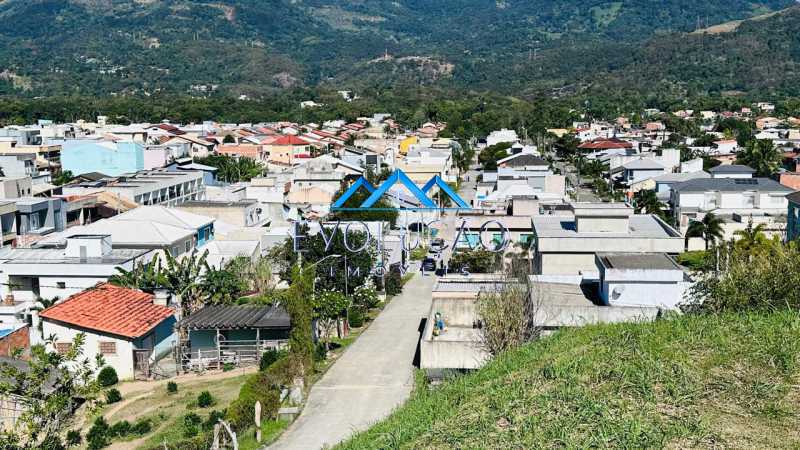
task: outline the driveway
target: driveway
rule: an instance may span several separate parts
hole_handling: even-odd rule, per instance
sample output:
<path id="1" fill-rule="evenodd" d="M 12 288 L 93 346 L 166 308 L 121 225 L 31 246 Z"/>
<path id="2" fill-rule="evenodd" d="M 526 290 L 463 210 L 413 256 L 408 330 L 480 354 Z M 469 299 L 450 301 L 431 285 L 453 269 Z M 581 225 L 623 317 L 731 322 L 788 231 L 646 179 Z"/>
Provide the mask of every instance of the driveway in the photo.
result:
<path id="1" fill-rule="evenodd" d="M 435 279 L 433 275 L 423 276 L 418 272 L 404 287 L 402 294 L 393 299 L 370 326 L 345 352 L 312 388 L 307 402 L 301 414 L 270 449 L 312 450 L 334 445 L 385 417 L 408 398 L 413 387 L 413 362 L 419 339 L 420 321 L 428 314 L 431 304 L 431 292 Z"/>

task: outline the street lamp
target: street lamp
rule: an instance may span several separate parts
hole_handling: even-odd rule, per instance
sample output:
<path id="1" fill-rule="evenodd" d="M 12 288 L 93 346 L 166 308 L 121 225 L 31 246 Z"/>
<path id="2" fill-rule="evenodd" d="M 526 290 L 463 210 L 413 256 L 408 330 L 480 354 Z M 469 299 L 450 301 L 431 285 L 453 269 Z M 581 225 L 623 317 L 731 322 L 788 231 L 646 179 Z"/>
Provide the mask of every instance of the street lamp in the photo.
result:
<path id="1" fill-rule="evenodd" d="M 305 267 L 308 268 L 314 267 L 319 264 L 323 262 L 328 259 L 333 258 L 338 258 L 343 256 L 339 254 L 331 254 L 333 255 L 329 255 L 321 259 L 313 264 Z"/>

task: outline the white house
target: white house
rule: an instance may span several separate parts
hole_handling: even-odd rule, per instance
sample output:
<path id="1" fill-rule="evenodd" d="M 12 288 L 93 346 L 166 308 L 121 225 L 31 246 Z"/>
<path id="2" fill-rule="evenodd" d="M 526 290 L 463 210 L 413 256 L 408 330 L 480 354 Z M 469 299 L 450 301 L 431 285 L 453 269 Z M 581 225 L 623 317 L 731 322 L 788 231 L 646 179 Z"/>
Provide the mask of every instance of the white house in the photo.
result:
<path id="1" fill-rule="evenodd" d="M 785 217 L 787 212 L 788 204 L 786 197 L 793 190 L 769 178 L 698 178 L 675 185 L 672 190 L 670 201 L 673 208 L 677 224 L 682 228 L 687 227 L 690 220 L 700 220 L 707 213 L 712 212 L 718 216 L 729 216 L 736 214 L 741 216 L 760 215 L 768 215 L 776 217 Z"/>
<path id="2" fill-rule="evenodd" d="M 73 296 L 41 312 L 43 336 L 55 336 L 52 350 L 62 353 L 68 351 L 75 336 L 82 332 L 85 336 L 82 356 L 93 360 L 100 354 L 107 365 L 113 367 L 121 380 L 132 379 L 138 374 L 146 374 L 151 364 L 170 352 L 177 340 L 174 330 L 175 318 L 173 309 L 166 305 L 166 300 L 138 290 L 119 287 L 108 284 L 100 284 Z"/>
<path id="3" fill-rule="evenodd" d="M 0 255 L 0 292 L 4 298 L 11 295 L 15 304 L 29 312 L 38 298 L 52 299 L 57 297 L 63 299 L 105 280 L 118 272 L 117 268 L 131 270 L 137 261 L 147 262 L 153 258 L 154 254 L 150 249 L 137 248 L 113 248 L 111 236 L 78 234 L 67 238 L 64 244 L 48 248 L 22 248 L 8 249 Z"/>
<path id="4" fill-rule="evenodd" d="M 667 168 L 659 162 L 646 158 L 641 158 L 636 160 L 628 162 L 622 165 L 623 173 L 622 175 L 623 181 L 629 185 L 643 180 L 659 176 L 667 173 Z"/>
<path id="5" fill-rule="evenodd" d="M 721 178 L 752 178 L 756 171 L 753 169 L 745 165 L 721 165 L 714 167 L 709 170 L 711 177 L 716 179 Z"/>
<path id="6" fill-rule="evenodd" d="M 536 274 L 551 275 L 581 275 L 585 278 L 597 278 L 597 268 L 595 262 L 595 253 L 607 252 L 664 253 L 677 254 L 683 251 L 684 242 L 680 233 L 655 215 L 634 215 L 631 207 L 622 203 L 571 203 L 572 216 L 555 215 L 533 216 L 532 221 L 535 242 L 533 246 L 534 270 Z"/>
<path id="7" fill-rule="evenodd" d="M 661 253 L 644 254 L 622 252 L 624 253 L 597 253 L 596 258 L 596 265 L 599 271 L 600 279 L 599 293 L 603 304 L 610 306 L 645 307 L 658 307 L 675 310 L 682 301 L 689 281 L 682 268 L 668 255 Z"/>

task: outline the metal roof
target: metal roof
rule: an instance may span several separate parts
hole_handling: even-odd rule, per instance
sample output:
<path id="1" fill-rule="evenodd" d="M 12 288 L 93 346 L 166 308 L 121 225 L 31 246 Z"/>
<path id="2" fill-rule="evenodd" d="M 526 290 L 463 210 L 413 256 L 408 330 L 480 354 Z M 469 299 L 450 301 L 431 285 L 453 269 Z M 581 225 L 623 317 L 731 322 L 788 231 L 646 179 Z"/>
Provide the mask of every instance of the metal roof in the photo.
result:
<path id="1" fill-rule="evenodd" d="M 748 166 L 744 165 L 734 165 L 721 165 L 714 167 L 710 169 L 710 173 L 734 173 L 751 174 L 757 172 Z"/>
<path id="2" fill-rule="evenodd" d="M 667 254 L 661 253 L 631 253 L 609 252 L 607 253 L 597 253 L 597 257 L 607 269 L 638 270 L 682 270 Z"/>
<path id="3" fill-rule="evenodd" d="M 792 192 L 792 189 L 782 185 L 774 180 L 767 178 L 750 178 L 740 179 L 734 178 L 701 178 L 683 182 L 675 185 L 673 189 L 678 192 L 696 192 L 717 191 L 740 192 L 757 190 L 763 192 Z"/>
<path id="4" fill-rule="evenodd" d="M 270 306 L 223 306 L 208 306 L 181 320 L 179 324 L 179 328 L 198 329 L 236 329 L 249 328 L 288 329 L 291 324 L 289 315 L 283 307 L 274 305 Z"/>

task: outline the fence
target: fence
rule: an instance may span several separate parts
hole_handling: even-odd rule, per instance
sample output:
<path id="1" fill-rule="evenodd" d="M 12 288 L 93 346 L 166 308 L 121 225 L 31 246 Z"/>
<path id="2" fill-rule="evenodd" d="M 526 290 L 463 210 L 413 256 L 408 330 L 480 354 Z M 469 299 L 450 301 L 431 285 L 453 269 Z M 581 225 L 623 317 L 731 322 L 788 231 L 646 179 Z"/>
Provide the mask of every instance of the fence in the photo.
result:
<path id="1" fill-rule="evenodd" d="M 272 350 L 280 350 L 288 347 L 288 339 L 274 339 L 272 340 L 235 340 L 218 342 L 217 346 L 211 347 L 191 348 L 188 340 L 182 341 L 180 347 L 180 363 L 183 371 L 201 371 L 215 369 L 220 369 L 227 364 L 235 366 L 245 366 L 258 364 L 263 353 Z"/>

